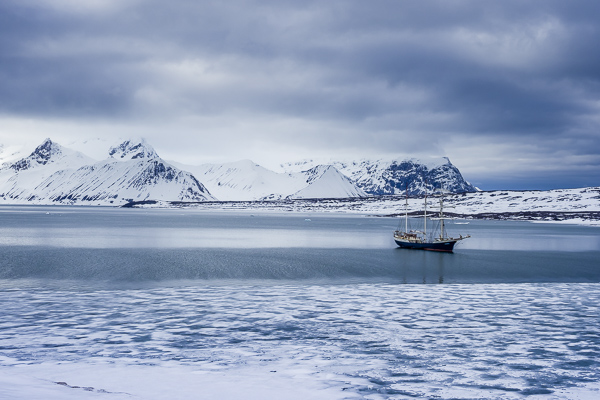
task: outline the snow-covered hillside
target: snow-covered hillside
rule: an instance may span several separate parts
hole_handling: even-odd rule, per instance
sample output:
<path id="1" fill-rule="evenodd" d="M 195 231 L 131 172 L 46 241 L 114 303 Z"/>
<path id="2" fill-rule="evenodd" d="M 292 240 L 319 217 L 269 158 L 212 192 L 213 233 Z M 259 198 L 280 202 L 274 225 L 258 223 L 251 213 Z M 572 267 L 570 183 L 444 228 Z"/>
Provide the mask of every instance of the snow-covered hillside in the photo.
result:
<path id="1" fill-rule="evenodd" d="M 5 165 L 0 171 L 0 202 L 12 204 L 65 204 L 116 205 L 150 199 L 170 201 L 196 201 L 215 200 L 204 186 L 188 172 L 182 171 L 164 162 L 147 143 L 124 143 L 116 147 L 112 157 L 104 161 L 96 162 L 80 153 L 65 148 L 47 139 L 28 156 L 11 164 Z"/>
<path id="2" fill-rule="evenodd" d="M 464 180 L 458 169 L 446 157 L 429 160 L 425 162 L 415 159 L 386 160 L 382 159 L 377 160 L 341 161 L 332 160 L 327 163 L 334 166 L 342 173 L 349 177 L 360 188 L 366 193 L 372 195 L 388 195 L 399 194 L 420 195 L 441 188 L 453 193 L 475 192 L 477 189 Z M 306 160 L 300 162 L 284 164 L 281 167 L 288 172 L 307 169 L 319 162 L 312 160 Z"/>
<path id="3" fill-rule="evenodd" d="M 131 201 L 153 200 L 200 201 L 215 200 L 204 186 L 193 177 L 190 173 L 176 169 L 158 158 L 133 160 L 129 162 L 105 161 L 89 166 L 85 166 L 75 170 L 61 170 L 52 175 L 35 187 L 30 198 L 32 201 L 41 203 L 47 201 L 77 204 L 121 204 Z"/>
<path id="4" fill-rule="evenodd" d="M 7 146 L 9 145 L 0 144 L 0 167 L 8 163 L 12 163 L 21 158 L 22 158 L 22 146 L 13 145 Z"/>
<path id="5" fill-rule="evenodd" d="M 267 169 L 249 160 L 220 164 L 205 164 L 197 166 L 192 166 L 174 163 L 179 167 L 193 173 L 199 180 L 203 182 L 212 194 L 221 201 L 244 201 L 257 200 L 265 198 L 275 198 L 279 199 L 299 190 L 307 185 L 306 180 L 299 176 L 294 176 L 290 174 L 280 174 Z"/>
<path id="6" fill-rule="evenodd" d="M 290 173 L 277 173 L 267 169 L 249 160 L 244 160 L 238 162 L 219 164 L 206 164 L 198 166 L 191 166 L 176 164 L 181 168 L 192 172 L 199 180 L 203 182 L 212 194 L 220 200 L 225 201 L 277 200 L 288 198 L 336 198 L 363 197 L 367 195 L 361 190 L 349 179 L 331 166 L 317 166 L 306 171 Z"/>
<path id="7" fill-rule="evenodd" d="M 576 189 L 558 189 L 546 191 L 498 191 L 471 193 L 466 196 L 451 196 L 451 203 L 455 208 L 453 212 L 465 214 L 490 213 L 521 212 L 550 211 L 572 212 L 585 211 L 600 211 L 600 187 L 592 187 Z"/>

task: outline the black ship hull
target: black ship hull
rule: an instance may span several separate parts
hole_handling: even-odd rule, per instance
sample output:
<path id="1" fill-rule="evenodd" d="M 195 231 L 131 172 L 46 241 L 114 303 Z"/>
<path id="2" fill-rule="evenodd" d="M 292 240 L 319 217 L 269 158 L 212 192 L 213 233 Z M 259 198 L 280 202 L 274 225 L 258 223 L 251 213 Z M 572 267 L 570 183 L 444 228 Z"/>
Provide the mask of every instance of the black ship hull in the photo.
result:
<path id="1" fill-rule="evenodd" d="M 433 242 L 418 242 L 400 239 L 401 238 L 394 238 L 397 245 L 401 248 L 416 249 L 433 251 L 446 252 L 452 252 L 457 240 L 452 239 Z"/>

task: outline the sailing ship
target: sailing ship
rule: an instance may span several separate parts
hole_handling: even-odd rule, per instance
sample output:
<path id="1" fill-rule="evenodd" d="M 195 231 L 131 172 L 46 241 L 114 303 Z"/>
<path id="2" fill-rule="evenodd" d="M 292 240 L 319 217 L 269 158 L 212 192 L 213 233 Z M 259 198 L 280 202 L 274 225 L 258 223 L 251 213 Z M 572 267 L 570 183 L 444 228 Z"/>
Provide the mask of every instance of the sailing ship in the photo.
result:
<path id="1" fill-rule="evenodd" d="M 400 248 L 418 249 L 425 250 L 445 252 L 452 252 L 456 243 L 470 237 L 470 235 L 455 237 L 448 236 L 445 227 L 445 220 L 450 219 L 444 216 L 443 192 L 439 199 L 439 213 L 438 217 L 430 218 L 427 213 L 427 195 L 425 195 L 425 199 L 423 219 L 423 230 L 415 230 L 409 229 L 408 218 L 408 197 L 406 197 L 405 214 L 405 224 L 403 232 L 399 229 L 394 232 L 394 240 Z M 428 232 L 427 228 L 428 216 L 430 220 L 435 220 L 439 221 L 437 228 L 432 229 Z"/>

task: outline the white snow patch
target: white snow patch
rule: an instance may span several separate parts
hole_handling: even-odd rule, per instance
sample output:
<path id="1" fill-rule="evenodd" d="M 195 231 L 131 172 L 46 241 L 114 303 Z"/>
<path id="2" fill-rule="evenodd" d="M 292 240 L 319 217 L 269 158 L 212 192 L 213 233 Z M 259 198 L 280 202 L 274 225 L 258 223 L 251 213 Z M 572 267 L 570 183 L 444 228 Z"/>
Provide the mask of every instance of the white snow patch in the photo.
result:
<path id="1" fill-rule="evenodd" d="M 231 400 L 244 399 L 252 400 L 275 399 L 301 400 L 358 399 L 359 395 L 343 391 L 345 382 L 339 378 L 332 380 L 330 374 L 320 374 L 318 370 L 299 369 L 292 364 L 280 361 L 274 364 L 266 364 L 260 367 L 239 365 L 222 368 L 206 363 L 202 365 L 181 365 L 171 362 L 165 362 L 161 366 L 129 365 L 116 363 L 100 363 L 96 364 L 78 363 L 48 363 L 33 365 L 25 365 L 9 368 L 4 367 L 0 369 L 0 398 L 15 400 L 43 399 L 50 400 L 107 398 L 114 399 L 134 399 L 157 400 L 190 399 L 194 398 Z"/>

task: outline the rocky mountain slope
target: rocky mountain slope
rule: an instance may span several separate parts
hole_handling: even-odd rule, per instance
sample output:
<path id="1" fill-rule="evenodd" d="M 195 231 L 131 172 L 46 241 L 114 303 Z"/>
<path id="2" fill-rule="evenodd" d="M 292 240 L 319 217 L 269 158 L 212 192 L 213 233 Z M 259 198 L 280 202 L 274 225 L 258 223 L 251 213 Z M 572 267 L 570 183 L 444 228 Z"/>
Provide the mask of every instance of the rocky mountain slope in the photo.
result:
<path id="1" fill-rule="evenodd" d="M 328 164 L 332 165 L 355 182 L 357 186 L 369 195 L 391 195 L 398 194 L 419 195 L 431 193 L 437 189 L 443 189 L 451 193 L 475 192 L 477 189 L 464 180 L 459 170 L 452 164 L 448 158 L 441 158 L 425 162 L 415 159 L 386 160 L 382 159 L 377 160 L 343 161 L 332 160 Z M 284 164 L 282 168 L 288 172 L 307 169 L 316 163 L 312 160 L 306 160 L 301 162 Z"/>

